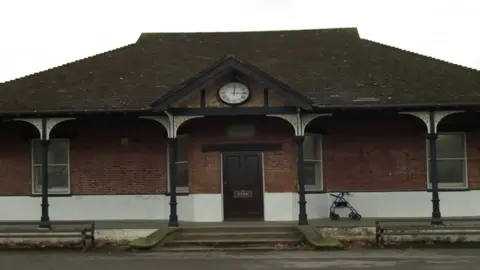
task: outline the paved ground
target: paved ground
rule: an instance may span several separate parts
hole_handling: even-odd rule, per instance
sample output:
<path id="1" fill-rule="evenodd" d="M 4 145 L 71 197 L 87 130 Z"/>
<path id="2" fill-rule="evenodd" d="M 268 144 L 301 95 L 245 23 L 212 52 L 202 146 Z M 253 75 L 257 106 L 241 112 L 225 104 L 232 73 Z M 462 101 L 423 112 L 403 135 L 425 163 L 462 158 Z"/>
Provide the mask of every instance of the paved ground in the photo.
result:
<path id="1" fill-rule="evenodd" d="M 97 229 L 156 229 L 167 226 L 168 222 L 167 220 L 96 220 L 95 225 Z M 308 224 L 320 227 L 374 227 L 376 218 L 364 218 L 360 220 L 351 220 L 344 216 L 342 216 L 339 220 L 333 221 L 328 218 L 318 219 L 310 219 Z M 236 226 L 253 226 L 276 225 L 296 225 L 297 221 L 283 222 L 230 222 L 201 222 L 197 223 L 180 221 L 180 225 L 185 227 L 208 226 L 217 226 L 221 227 Z M 456 217 L 455 219 L 461 220 L 467 218 L 473 218 L 471 217 Z M 429 224 L 428 218 L 425 218 L 425 221 L 421 224 Z M 0 225 L 0 230 L 4 227 L 9 227 L 6 225 Z M 452 224 L 456 222 L 448 222 Z"/>
<path id="2" fill-rule="evenodd" d="M 164 269 L 187 270 L 195 268 L 199 270 L 229 269 L 234 270 L 248 270 L 313 269 L 346 270 L 350 269 L 393 270 L 437 270 L 456 269 L 461 270 L 480 269 L 480 250 L 442 250 L 428 251 L 408 250 L 404 251 L 390 250 L 364 250 L 320 252 L 280 252 L 258 253 L 145 253 L 105 253 L 57 252 L 16 252 L 10 251 L 0 252 L 1 270 L 65 270 L 103 270 L 107 269 L 120 270 L 160 270 Z"/>

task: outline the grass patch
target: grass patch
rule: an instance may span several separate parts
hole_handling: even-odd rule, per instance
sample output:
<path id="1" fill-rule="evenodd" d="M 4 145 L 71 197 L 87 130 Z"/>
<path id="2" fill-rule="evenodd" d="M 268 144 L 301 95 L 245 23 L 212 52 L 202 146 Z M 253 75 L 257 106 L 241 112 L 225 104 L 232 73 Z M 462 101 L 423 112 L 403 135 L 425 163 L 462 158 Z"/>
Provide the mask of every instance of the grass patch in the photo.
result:
<path id="1" fill-rule="evenodd" d="M 163 243 L 163 242 L 167 237 L 169 235 L 177 230 L 179 228 L 175 228 L 167 227 L 168 228 L 163 228 L 159 229 L 147 236 L 136 239 L 130 242 L 129 245 L 130 248 L 139 249 L 150 249 Z"/>
<path id="2" fill-rule="evenodd" d="M 317 249 L 339 249 L 343 248 L 343 244 L 339 241 L 335 239 L 331 238 L 326 238 L 321 235 L 316 229 L 315 227 L 311 226 L 299 226 L 297 227 L 299 231 L 303 236 L 304 241 L 308 244 L 316 248 Z"/>

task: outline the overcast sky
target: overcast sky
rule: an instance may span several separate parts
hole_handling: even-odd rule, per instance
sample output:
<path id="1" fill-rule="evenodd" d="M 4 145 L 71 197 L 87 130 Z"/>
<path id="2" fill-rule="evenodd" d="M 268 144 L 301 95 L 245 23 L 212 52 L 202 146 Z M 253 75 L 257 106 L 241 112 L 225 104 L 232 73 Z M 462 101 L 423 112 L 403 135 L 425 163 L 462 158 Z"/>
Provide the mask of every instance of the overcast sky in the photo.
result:
<path id="1" fill-rule="evenodd" d="M 9 80 L 47 69 L 135 42 L 141 32 L 245 31 L 254 30 L 303 29 L 342 27 L 358 27 L 361 37 L 480 70 L 480 0 L 361 0 L 352 1 L 346 0 L 240 0 L 235 1 L 215 0 L 137 0 L 133 1 L 85 0 L 81 1 L 67 0 L 0 0 L 0 82 Z"/>

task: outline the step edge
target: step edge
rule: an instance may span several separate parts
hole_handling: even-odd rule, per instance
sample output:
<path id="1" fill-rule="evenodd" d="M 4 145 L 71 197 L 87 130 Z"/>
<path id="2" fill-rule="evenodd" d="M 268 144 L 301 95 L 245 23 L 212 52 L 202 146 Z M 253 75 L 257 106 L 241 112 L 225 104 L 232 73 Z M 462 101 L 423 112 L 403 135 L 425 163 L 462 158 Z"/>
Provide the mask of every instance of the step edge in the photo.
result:
<path id="1" fill-rule="evenodd" d="M 235 251 L 239 252 L 244 251 L 248 252 L 249 251 L 269 251 L 273 252 L 292 251 L 313 250 L 312 248 L 296 247 L 289 247 L 281 248 L 269 246 L 263 247 L 217 247 L 195 248 L 173 247 L 163 247 L 155 250 L 155 252 L 204 252 L 215 251 L 219 252 L 224 251 Z"/>
<path id="2" fill-rule="evenodd" d="M 249 231 L 239 232 L 189 232 L 185 231 L 183 232 L 179 232 L 179 235 L 230 235 L 279 235 L 289 235 L 298 234 L 300 233 L 296 231 L 276 232 L 270 232 L 266 231 L 266 232 L 257 231 L 253 232 Z"/>
<path id="3" fill-rule="evenodd" d="M 240 243 L 268 243 L 275 242 L 279 243 L 290 242 L 302 242 L 300 238 L 283 238 L 277 239 L 279 238 L 273 239 L 201 239 L 197 240 L 181 239 L 170 240 L 165 242 L 165 244 L 184 243 Z"/>
<path id="4" fill-rule="evenodd" d="M 296 229 L 296 226 L 247 226 L 217 226 L 213 225 L 211 226 L 183 226 L 179 229 L 184 230 L 196 230 L 209 229 L 213 229 L 224 230 L 222 229 L 228 230 L 232 229 L 245 230 L 258 229 L 265 230 L 272 229 L 276 230 L 281 229 L 286 229 L 291 230 Z"/>

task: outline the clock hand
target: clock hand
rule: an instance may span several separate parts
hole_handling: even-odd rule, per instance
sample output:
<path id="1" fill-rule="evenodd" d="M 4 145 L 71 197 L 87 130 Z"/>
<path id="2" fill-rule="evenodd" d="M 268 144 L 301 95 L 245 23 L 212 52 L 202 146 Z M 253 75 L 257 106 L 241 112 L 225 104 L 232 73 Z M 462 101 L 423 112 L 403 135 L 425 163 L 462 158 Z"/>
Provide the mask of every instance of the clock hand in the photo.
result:
<path id="1" fill-rule="evenodd" d="M 236 83 L 235 85 L 234 83 L 234 88 L 233 93 L 234 97 L 235 95 Z"/>

